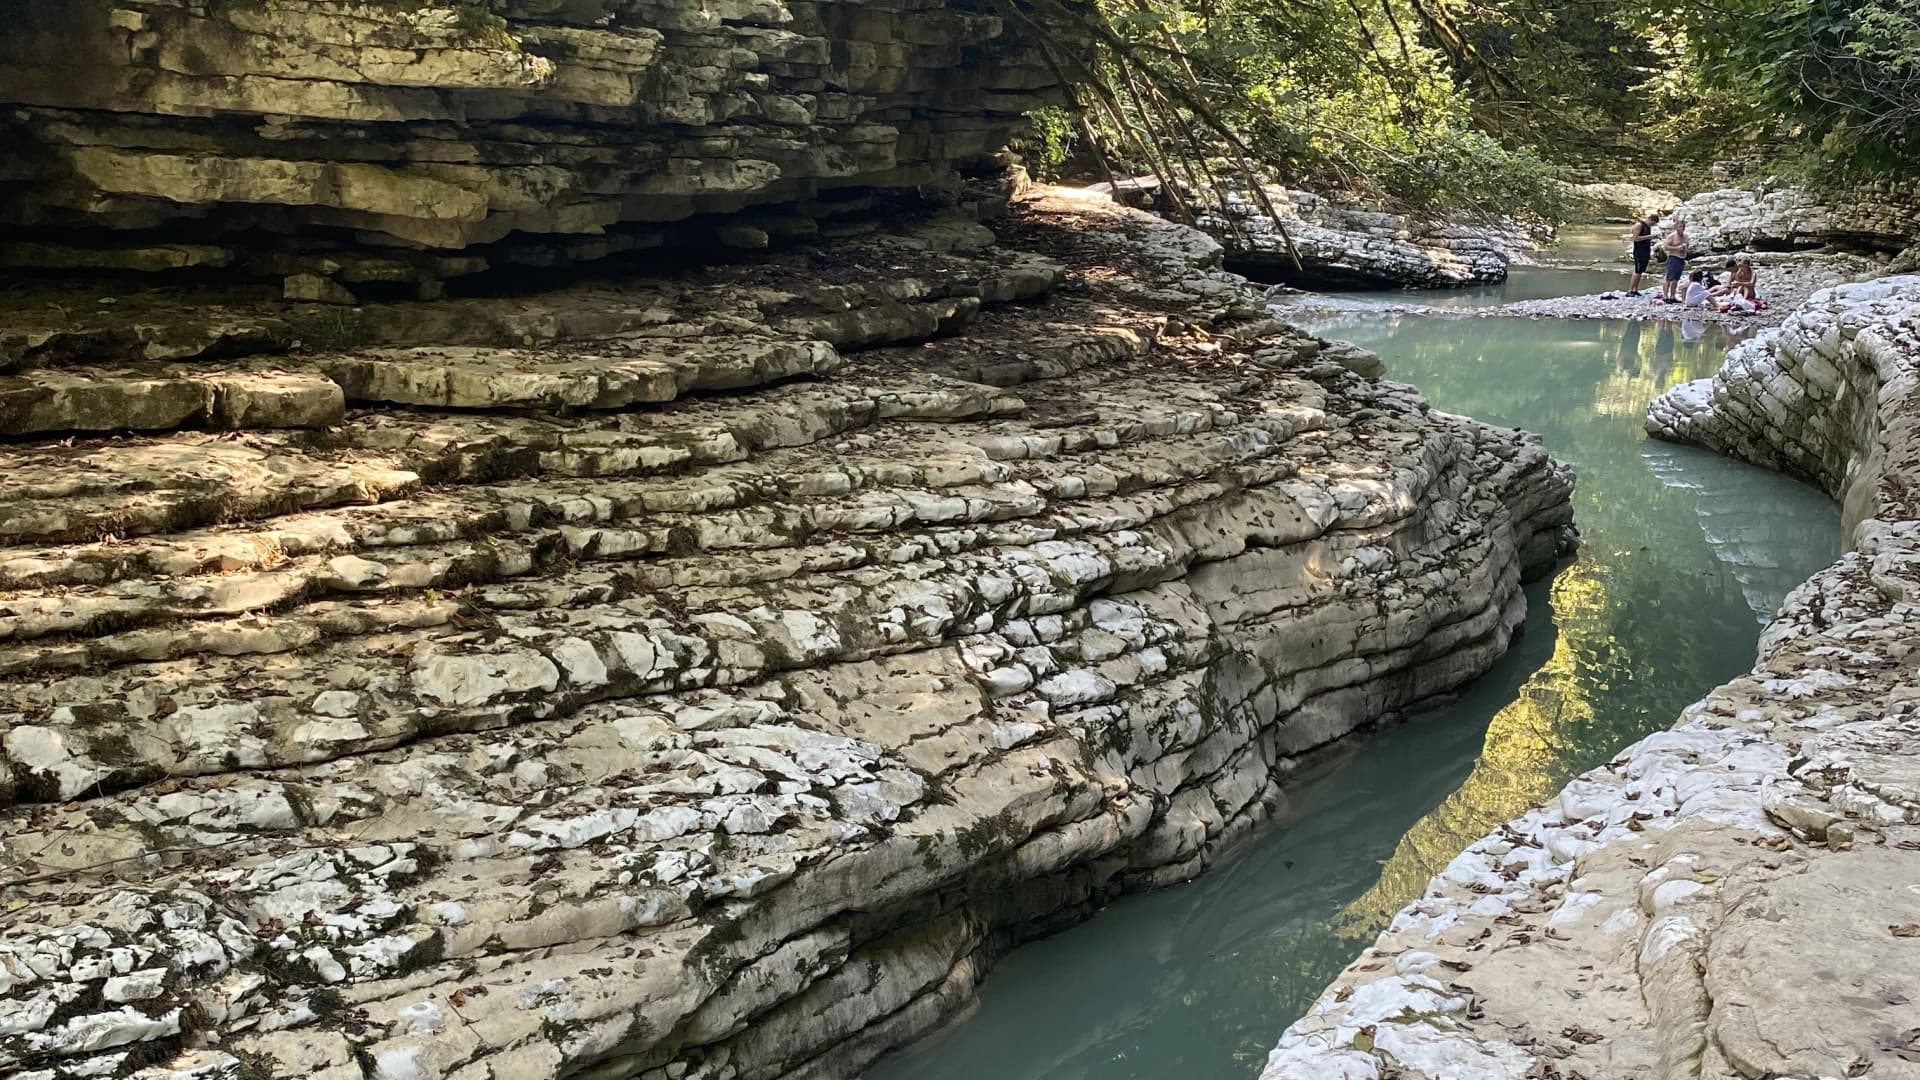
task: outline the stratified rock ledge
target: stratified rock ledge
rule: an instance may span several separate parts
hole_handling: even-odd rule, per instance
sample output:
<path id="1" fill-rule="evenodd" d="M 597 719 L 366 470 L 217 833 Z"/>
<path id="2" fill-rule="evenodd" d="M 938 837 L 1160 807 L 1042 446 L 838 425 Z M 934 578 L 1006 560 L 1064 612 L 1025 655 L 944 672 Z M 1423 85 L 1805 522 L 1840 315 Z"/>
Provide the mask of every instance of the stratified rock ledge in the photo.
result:
<path id="1" fill-rule="evenodd" d="M 1456 287 L 1504 280 L 1509 266 L 1535 245 L 1528 231 L 1513 221 L 1423 220 L 1378 209 L 1340 204 L 1312 192 L 1264 183 L 1260 201 L 1238 191 L 1227 191 L 1224 202 L 1200 216 L 1200 225 L 1227 247 L 1230 264 L 1255 277 L 1313 287 Z"/>
<path id="2" fill-rule="evenodd" d="M 1920 689 L 1912 652 L 1920 619 L 1920 512 L 1909 493 L 1920 472 L 1916 372 L 1920 367 L 1920 277 L 1897 277 L 1821 291 L 1779 328 L 1732 350 L 1719 375 L 1675 389 L 1651 405 L 1648 429 L 1660 437 L 1697 443 L 1819 482 L 1843 502 L 1851 551 L 1794 592 L 1762 636 L 1756 668 L 1690 707 L 1673 730 L 1653 735 L 1567 786 L 1557 798 L 1476 843 L 1448 866 L 1278 1042 L 1263 1080 L 1567 1080 L 1920 1078 Z"/>
<path id="3" fill-rule="evenodd" d="M 953 217 L 743 264 L 530 297 L 386 305 L 309 318 L 278 306 L 74 316 L 1 331 L 0 475 L 0 1071 L 16 1078 L 511 1080 L 844 1077 L 959 1010 L 993 959 L 1018 941 L 1082 918 L 1119 890 L 1186 879 L 1273 812 L 1297 755 L 1484 672 L 1524 616 L 1522 576 L 1547 571 L 1568 542 L 1570 476 L 1530 436 L 1433 411 L 1409 388 L 1358 374 L 1376 359 L 1275 323 L 1204 235 L 1107 202 L 1053 195 L 1025 201 L 997 231 Z"/>
<path id="4" fill-rule="evenodd" d="M 1796 250 L 1834 245 L 1890 253 L 1902 251 L 1920 240 L 1920 185 L 1898 179 L 1859 184 L 1840 191 L 1816 192 L 1793 184 L 1722 188 L 1696 194 L 1677 207 L 1671 216 L 1686 222 L 1698 253 L 1720 253 L 1744 250 Z"/>

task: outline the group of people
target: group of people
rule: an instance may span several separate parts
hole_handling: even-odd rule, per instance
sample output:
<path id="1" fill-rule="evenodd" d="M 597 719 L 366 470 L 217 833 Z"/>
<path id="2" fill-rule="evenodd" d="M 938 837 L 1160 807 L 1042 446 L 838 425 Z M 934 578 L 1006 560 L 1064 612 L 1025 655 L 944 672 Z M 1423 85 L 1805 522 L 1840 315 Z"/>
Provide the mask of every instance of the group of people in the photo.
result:
<path id="1" fill-rule="evenodd" d="M 1689 275 L 1687 267 L 1693 244 L 1682 220 L 1675 218 L 1660 245 L 1664 250 L 1666 265 L 1662 292 L 1655 302 L 1681 305 L 1690 309 L 1718 308 L 1721 312 L 1750 313 L 1765 306 L 1758 295 L 1754 268 L 1750 257 L 1729 258 L 1725 265 L 1725 281 L 1706 271 L 1696 270 Z M 1633 272 L 1627 296 L 1640 298 L 1642 280 L 1651 262 L 1660 214 L 1651 212 L 1624 237 L 1632 244 Z"/>

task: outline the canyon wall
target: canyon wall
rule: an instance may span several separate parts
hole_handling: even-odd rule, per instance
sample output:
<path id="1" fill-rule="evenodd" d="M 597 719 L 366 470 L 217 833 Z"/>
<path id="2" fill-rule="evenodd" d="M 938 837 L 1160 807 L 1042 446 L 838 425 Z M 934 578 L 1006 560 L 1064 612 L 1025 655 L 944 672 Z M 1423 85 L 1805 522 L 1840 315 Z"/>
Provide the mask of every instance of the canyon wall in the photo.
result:
<path id="1" fill-rule="evenodd" d="M 9 7 L 0 51 L 0 137 L 10 150 L 0 168 L 0 268 L 220 271 L 287 280 L 291 298 L 349 300 L 354 289 L 437 291 L 442 281 L 502 267 L 547 268 L 614 255 L 754 248 L 858 228 L 878 205 L 950 191 L 955 173 L 993 157 L 1026 110 L 1057 100 L 1052 72 L 982 7 L 962 0 L 499 0 L 24 0 Z"/>
<path id="2" fill-rule="evenodd" d="M 1570 477 L 1529 436 L 1431 410 L 1411 389 L 1371 377 L 1376 359 L 1274 323 L 1204 235 L 1103 201 L 1049 195 L 1020 202 L 995 233 L 956 213 L 739 264 L 520 296 L 329 309 L 270 301 L 205 306 L 179 291 L 84 308 L 15 298 L 0 384 L 0 776 L 0 1070 L 21 1077 L 840 1078 L 962 1008 L 993 958 L 1019 941 L 1084 917 L 1118 891 L 1186 879 L 1272 813 L 1300 754 L 1471 680 L 1500 654 L 1525 613 L 1521 578 L 1547 571 L 1568 543 Z"/>
<path id="3" fill-rule="evenodd" d="M 969 0 L 497 0 L 24 0 L 0 30 L 0 220 L 7 287 L 0 314 L 0 1038 L 0 1073 L 29 1079 L 758 1080 L 843 1077 L 962 1009 L 993 959 L 1020 941 L 1082 919 L 1118 892 L 1186 879 L 1273 813 L 1302 754 L 1458 688 L 1500 656 L 1525 613 L 1521 585 L 1570 547 L 1570 474 L 1527 435 L 1434 411 L 1363 352 L 1276 323 L 1206 235 L 1096 198 L 1021 191 L 1000 150 L 1022 111 L 1056 100 L 1051 71 Z"/>
<path id="4" fill-rule="evenodd" d="M 1647 429 L 1658 437 L 1699 444 L 1818 482 L 1843 503 L 1849 553 L 1791 593 L 1762 636 L 1754 669 L 1690 706 L 1673 729 L 1646 738 L 1456 858 L 1278 1042 L 1264 1080 L 1508 1080 L 1519 1077 L 1920 1077 L 1920 1039 L 1912 1003 L 1920 998 L 1920 774 L 1912 750 L 1920 725 L 1913 645 L 1920 622 L 1920 514 L 1911 493 L 1920 471 L 1920 277 L 1894 277 L 1818 292 L 1781 326 L 1733 349 L 1717 376 L 1673 389 L 1651 405 Z"/>
<path id="5" fill-rule="evenodd" d="M 1832 192 L 1816 192 L 1800 186 L 1736 187 L 1702 192 L 1681 203 L 1671 216 L 1686 221 L 1697 251 L 1719 253 L 1747 250 L 1793 250 L 1831 246 L 1890 253 L 1900 252 L 1920 241 L 1920 189 L 1908 182 L 1879 181 Z"/>

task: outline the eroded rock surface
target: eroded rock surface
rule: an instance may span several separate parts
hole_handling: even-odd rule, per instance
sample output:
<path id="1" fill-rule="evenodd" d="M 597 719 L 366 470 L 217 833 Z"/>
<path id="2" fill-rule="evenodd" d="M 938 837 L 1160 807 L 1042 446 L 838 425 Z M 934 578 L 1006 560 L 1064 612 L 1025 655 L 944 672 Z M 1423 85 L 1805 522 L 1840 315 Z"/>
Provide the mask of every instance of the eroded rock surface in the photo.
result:
<path id="1" fill-rule="evenodd" d="M 1425 221 L 1386 211 L 1340 204 L 1311 192 L 1264 184 L 1265 202 L 1237 190 L 1227 192 L 1224 204 L 1202 216 L 1200 224 L 1225 245 L 1236 264 L 1263 277 L 1320 286 L 1448 287 L 1504 280 L 1509 265 L 1534 244 L 1527 231 L 1512 222 L 1473 222 L 1452 219 Z"/>
<path id="2" fill-rule="evenodd" d="M 422 288 L 503 265 L 542 267 L 659 247 L 753 249 L 857 226 L 879 201 L 947 186 L 956 166 L 993 156 L 1026 111 L 1055 100 L 1053 72 L 982 9 L 946 0 L 499 0 L 19 0 L 0 42 L 0 138 L 10 150 L 0 173 L 0 219 L 14 234 L 0 246 L 0 267 L 153 271 L 222 269 L 285 280 L 288 298 L 350 304 L 360 288 Z"/>
<path id="3" fill-rule="evenodd" d="M 1920 338 L 1920 277 L 1898 277 L 1819 292 L 1781 327 L 1733 349 L 1718 376 L 1674 390 L 1651 406 L 1648 430 L 1817 480 L 1843 502 L 1851 552 L 1791 593 L 1762 636 L 1756 668 L 1691 706 L 1674 729 L 1645 739 L 1458 856 L 1282 1038 L 1263 1075 L 1268 1080 L 1518 1080 L 1539 1077 L 1720 1080 L 1920 1077 L 1920 765 L 1911 753 L 1920 725 L 1913 647 L 1920 610 L 1920 512 L 1910 493 L 1920 466 L 1915 397 Z"/>
<path id="4" fill-rule="evenodd" d="M 1836 244 L 1884 252 L 1898 252 L 1920 241 L 1920 189 L 1903 181 L 1879 181 L 1824 195 L 1797 186 L 1733 187 L 1699 193 L 1682 203 L 1671 216 L 1684 220 L 1699 252 L 1731 252 L 1745 249 L 1792 250 Z"/>
<path id="5" fill-rule="evenodd" d="M 1272 322 L 1202 234 L 1102 202 L 1045 197 L 991 233 L 950 222 L 679 278 L 586 290 L 624 328 L 550 337 L 578 296 L 490 302 L 531 344 L 283 351 L 262 362 L 336 385 L 351 407 L 317 427 L 17 439 L 1 449 L 0 540 L 1 818 L 0 1069 L 19 1077 L 839 1077 L 953 1014 L 1000 951 L 1081 916 L 1118 890 L 1184 879 L 1273 811 L 1292 757 L 1484 671 L 1523 617 L 1522 576 L 1547 569 L 1567 542 L 1569 474 L 1528 437 L 1431 410 L 1411 389 L 1355 374 L 1360 357 Z M 52 379 L 118 338 L 46 336 L 18 377 Z M 361 328 L 469 326 L 453 301 Z M 246 369 L 249 357 L 231 345 L 188 368 Z"/>
<path id="6" fill-rule="evenodd" d="M 1680 197 L 1672 192 L 1627 182 L 1591 182 L 1565 185 L 1566 194 L 1577 204 L 1588 210 L 1592 216 L 1611 221 L 1636 221 L 1652 213 L 1668 215 L 1681 203 Z"/>

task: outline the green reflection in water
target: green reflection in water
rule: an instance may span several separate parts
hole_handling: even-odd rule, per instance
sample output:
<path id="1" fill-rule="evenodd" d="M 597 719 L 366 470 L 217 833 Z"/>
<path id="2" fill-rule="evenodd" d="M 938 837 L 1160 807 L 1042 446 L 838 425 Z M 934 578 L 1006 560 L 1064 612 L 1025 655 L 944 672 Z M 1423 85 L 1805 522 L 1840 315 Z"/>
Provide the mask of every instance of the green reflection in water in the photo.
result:
<path id="1" fill-rule="evenodd" d="M 1253 1076 L 1277 1036 L 1429 877 L 1470 841 L 1641 736 L 1670 724 L 1686 703 L 1749 666 L 1760 621 L 1791 587 L 1838 555 L 1837 511 L 1808 487 L 1698 451 L 1647 442 L 1640 428 L 1645 404 L 1656 392 L 1713 370 L 1729 341 L 1716 330 L 1625 322 L 1355 317 L 1309 327 L 1380 351 L 1393 378 L 1420 386 L 1437 407 L 1532 430 L 1580 473 L 1575 507 L 1586 545 L 1571 567 L 1529 591 L 1533 614 L 1514 650 L 1454 703 L 1355 743 L 1293 787 L 1287 816 L 1229 861 L 1186 886 L 1121 900 L 1083 926 L 1018 950 L 997 966 L 972 1017 L 875 1067 L 873 1080 L 1137 1080 Z"/>

